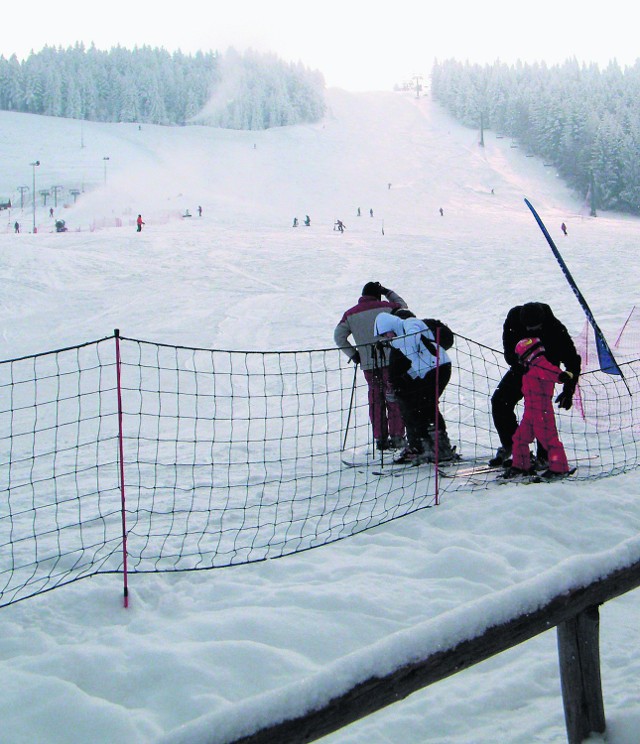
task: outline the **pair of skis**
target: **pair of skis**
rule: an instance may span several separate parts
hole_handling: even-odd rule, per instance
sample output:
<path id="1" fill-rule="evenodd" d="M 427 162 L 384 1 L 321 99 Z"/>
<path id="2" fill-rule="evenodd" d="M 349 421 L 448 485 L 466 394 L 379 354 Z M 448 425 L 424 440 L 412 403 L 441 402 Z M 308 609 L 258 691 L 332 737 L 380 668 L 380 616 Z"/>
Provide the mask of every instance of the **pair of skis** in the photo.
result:
<path id="1" fill-rule="evenodd" d="M 574 475 L 577 471 L 576 466 L 567 474 L 546 477 L 540 472 L 530 474 L 526 473 L 512 478 L 504 477 L 507 470 L 502 466 L 489 466 L 488 461 L 492 454 L 489 453 L 482 457 L 466 457 L 459 454 L 455 459 L 438 463 L 438 475 L 443 478 L 450 479 L 464 479 L 475 485 L 486 485 L 494 482 L 499 484 L 542 483 L 552 483 L 559 482 Z M 435 463 L 431 462 L 415 463 L 395 463 L 391 460 L 383 463 L 380 458 L 372 455 L 371 451 L 367 450 L 364 457 L 356 455 L 343 453 L 342 461 L 347 467 L 354 468 L 360 472 L 367 472 L 379 477 L 403 475 L 412 472 L 414 468 L 435 467 Z M 571 458 L 575 462 L 592 460 L 597 458 L 598 454 L 590 456 Z"/>
<path id="2" fill-rule="evenodd" d="M 416 468 L 424 468 L 424 466 L 431 466 L 435 469 L 436 463 L 432 461 L 424 461 L 420 462 L 416 462 L 398 463 L 392 462 L 376 470 L 372 470 L 372 474 L 380 476 L 389 475 L 395 475 L 410 472 Z M 438 473 L 444 472 L 448 469 L 461 464 L 465 463 L 470 466 L 471 464 L 478 461 L 457 455 L 454 459 L 445 461 L 438 463 Z"/>
<path id="3" fill-rule="evenodd" d="M 543 472 L 525 472 L 508 477 L 509 470 L 501 467 L 488 467 L 488 466 L 461 473 L 455 473 L 451 477 L 462 477 L 477 485 L 493 483 L 504 485 L 515 484 L 552 483 L 560 482 L 576 473 L 577 468 L 573 467 L 567 473 L 548 475 Z M 444 477 L 449 477 L 445 471 Z"/>
<path id="4" fill-rule="evenodd" d="M 410 462 L 404 463 L 395 463 L 392 459 L 392 451 L 388 451 L 388 459 L 382 460 L 379 453 L 373 454 L 371 448 L 342 452 L 342 462 L 346 467 L 355 469 L 361 472 L 369 471 L 374 475 L 380 476 L 410 472 L 416 467 L 435 466 L 435 463 L 426 461 L 417 463 Z M 486 461 L 462 456 L 458 454 L 454 459 L 440 462 L 437 467 L 443 472 L 465 465 L 469 468 L 481 465 Z"/>
<path id="5" fill-rule="evenodd" d="M 463 478 L 477 485 L 485 485 L 493 482 L 503 485 L 513 484 L 552 483 L 560 482 L 574 475 L 577 471 L 577 467 L 571 468 L 569 472 L 561 474 L 551 474 L 546 476 L 544 472 L 526 473 L 518 474 L 513 477 L 506 476 L 509 471 L 502 466 L 491 466 L 485 464 L 472 467 L 440 471 L 441 476 L 447 478 Z M 576 458 L 578 460 L 593 460 L 598 455 L 590 457 Z"/>

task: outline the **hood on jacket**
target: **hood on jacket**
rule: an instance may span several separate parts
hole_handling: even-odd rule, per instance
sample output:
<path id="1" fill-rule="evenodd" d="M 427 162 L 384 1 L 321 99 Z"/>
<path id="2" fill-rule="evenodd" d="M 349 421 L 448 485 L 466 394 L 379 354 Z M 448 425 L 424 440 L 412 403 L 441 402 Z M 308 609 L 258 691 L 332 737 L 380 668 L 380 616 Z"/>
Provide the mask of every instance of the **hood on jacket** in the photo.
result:
<path id="1" fill-rule="evenodd" d="M 381 337 L 385 334 L 390 331 L 394 332 L 396 336 L 401 336 L 405 335 L 404 322 L 402 319 L 390 313 L 381 313 L 376 317 L 374 331 L 375 335 Z"/>
<path id="2" fill-rule="evenodd" d="M 383 339 L 385 334 L 391 331 L 397 336 L 389 340 L 390 345 L 402 353 L 412 363 L 408 373 L 410 377 L 414 378 L 418 377 L 422 378 L 437 365 L 437 358 L 433 351 L 434 347 L 429 350 L 422 341 L 423 337 L 433 342 L 433 335 L 426 325 L 422 320 L 415 318 L 402 319 L 389 313 L 377 315 L 374 326 L 374 333 L 378 340 Z M 440 364 L 450 363 L 450 360 L 444 349 L 439 349 Z"/>

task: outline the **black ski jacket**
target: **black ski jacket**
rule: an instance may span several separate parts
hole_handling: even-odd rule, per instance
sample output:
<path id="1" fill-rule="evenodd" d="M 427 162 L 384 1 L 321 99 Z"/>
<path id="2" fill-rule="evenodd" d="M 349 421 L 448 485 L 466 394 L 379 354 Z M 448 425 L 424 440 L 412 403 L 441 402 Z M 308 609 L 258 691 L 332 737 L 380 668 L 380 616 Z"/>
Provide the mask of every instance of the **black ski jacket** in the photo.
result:
<path id="1" fill-rule="evenodd" d="M 573 341 L 565 326 L 555 317 L 549 305 L 539 303 L 544 313 L 542 325 L 540 329 L 533 331 L 527 329 L 520 319 L 521 306 L 515 306 L 508 313 L 503 326 L 503 346 L 505 359 L 510 366 L 515 366 L 519 364 L 518 357 L 515 352 L 515 346 L 521 339 L 529 337 L 539 337 L 545 349 L 545 356 L 550 362 L 558 366 L 562 363 L 568 371 L 572 373 L 576 381 L 581 369 L 581 358 L 577 352 Z"/>

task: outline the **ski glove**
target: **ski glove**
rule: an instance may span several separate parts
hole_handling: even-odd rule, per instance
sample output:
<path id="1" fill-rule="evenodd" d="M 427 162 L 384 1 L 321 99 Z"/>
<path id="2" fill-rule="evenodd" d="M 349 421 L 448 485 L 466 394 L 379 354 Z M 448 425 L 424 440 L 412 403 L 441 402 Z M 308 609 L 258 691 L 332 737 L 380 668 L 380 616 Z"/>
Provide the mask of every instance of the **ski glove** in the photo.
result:
<path id="1" fill-rule="evenodd" d="M 555 401 L 558 405 L 559 408 L 567 410 L 571 409 L 573 396 L 575 389 L 575 382 L 571 381 L 572 382 L 565 382 L 561 393 L 556 397 Z"/>
<path id="2" fill-rule="evenodd" d="M 350 361 L 354 363 L 355 365 L 359 365 L 361 362 L 360 353 L 356 350 L 354 354 L 351 356 Z"/>

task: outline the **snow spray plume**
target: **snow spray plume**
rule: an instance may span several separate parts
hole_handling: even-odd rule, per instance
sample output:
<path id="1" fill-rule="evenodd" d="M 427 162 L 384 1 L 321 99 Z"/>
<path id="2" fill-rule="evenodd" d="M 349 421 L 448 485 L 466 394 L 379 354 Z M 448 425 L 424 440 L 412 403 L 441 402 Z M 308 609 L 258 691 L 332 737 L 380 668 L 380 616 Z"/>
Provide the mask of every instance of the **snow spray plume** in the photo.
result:
<path id="1" fill-rule="evenodd" d="M 532 213 L 560 266 L 562 271 L 594 330 L 597 351 L 601 370 L 612 375 L 620 375 L 627 385 L 623 374 L 614 357 L 612 352 L 585 299 L 578 287 L 553 240 L 541 219 L 529 200 L 525 197 L 524 201 Z"/>
<path id="2" fill-rule="evenodd" d="M 188 119 L 190 123 L 235 129 L 243 129 L 241 118 L 241 107 L 243 99 L 247 97 L 247 66 L 238 52 L 234 48 L 229 48 L 225 55 L 219 58 L 219 70 L 220 78 L 211 97 L 202 110 Z"/>

